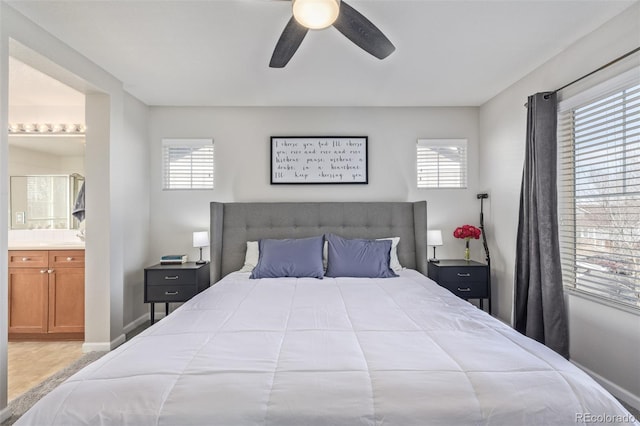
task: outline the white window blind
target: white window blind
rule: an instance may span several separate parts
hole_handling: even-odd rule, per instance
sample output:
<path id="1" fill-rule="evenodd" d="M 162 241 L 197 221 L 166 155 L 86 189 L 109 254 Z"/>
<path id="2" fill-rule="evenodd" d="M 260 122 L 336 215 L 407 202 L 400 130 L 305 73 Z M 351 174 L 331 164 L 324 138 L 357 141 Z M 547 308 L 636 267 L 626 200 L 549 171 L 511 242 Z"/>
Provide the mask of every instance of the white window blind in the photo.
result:
<path id="1" fill-rule="evenodd" d="M 560 150 L 559 160 L 560 242 L 564 285 L 569 288 L 611 301 L 640 309 L 640 85 L 636 75 L 635 81 L 604 93 L 595 94 L 587 101 L 582 95 L 580 103 L 560 110 L 558 131 Z"/>
<path id="2" fill-rule="evenodd" d="M 467 188 L 467 139 L 419 139 L 417 142 L 417 188 Z"/>
<path id="3" fill-rule="evenodd" d="M 167 190 L 182 189 L 213 189 L 214 185 L 214 147 L 212 139 L 163 139 L 163 189 Z"/>

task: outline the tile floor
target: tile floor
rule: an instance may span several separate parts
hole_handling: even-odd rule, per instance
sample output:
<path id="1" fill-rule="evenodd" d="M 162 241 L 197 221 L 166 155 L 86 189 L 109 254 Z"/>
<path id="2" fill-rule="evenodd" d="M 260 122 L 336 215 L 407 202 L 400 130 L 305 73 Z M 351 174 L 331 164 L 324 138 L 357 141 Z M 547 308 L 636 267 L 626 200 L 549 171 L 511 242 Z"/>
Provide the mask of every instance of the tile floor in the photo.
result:
<path id="1" fill-rule="evenodd" d="M 83 354 L 82 349 L 83 341 L 58 341 L 54 342 L 9 342 L 8 347 L 8 400 L 11 401 L 53 374 L 80 358 Z"/>

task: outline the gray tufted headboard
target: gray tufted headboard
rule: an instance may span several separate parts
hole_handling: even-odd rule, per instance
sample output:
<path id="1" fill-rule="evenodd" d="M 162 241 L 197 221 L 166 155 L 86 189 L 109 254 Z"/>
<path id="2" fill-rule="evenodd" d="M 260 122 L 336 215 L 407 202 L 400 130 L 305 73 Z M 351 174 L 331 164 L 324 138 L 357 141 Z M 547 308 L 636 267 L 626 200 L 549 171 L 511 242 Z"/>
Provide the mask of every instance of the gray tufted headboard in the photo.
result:
<path id="1" fill-rule="evenodd" d="M 427 274 L 427 247 L 426 234 L 427 224 L 426 201 L 418 202 L 347 202 L 255 203 L 226 203 L 210 202 L 211 278 L 213 284 L 229 273 L 241 269 L 244 263 L 247 241 L 256 241 L 262 238 L 300 238 L 332 233 L 348 238 L 382 238 L 399 236 L 398 257 L 403 266 Z"/>

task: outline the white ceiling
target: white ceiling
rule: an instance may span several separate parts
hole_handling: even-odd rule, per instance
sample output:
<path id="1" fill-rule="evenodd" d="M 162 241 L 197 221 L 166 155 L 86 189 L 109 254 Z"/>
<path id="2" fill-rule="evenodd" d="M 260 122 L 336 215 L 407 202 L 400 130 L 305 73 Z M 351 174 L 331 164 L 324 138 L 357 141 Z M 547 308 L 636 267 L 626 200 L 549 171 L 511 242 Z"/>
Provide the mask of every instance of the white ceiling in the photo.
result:
<path id="1" fill-rule="evenodd" d="M 360 50 L 334 28 L 309 32 L 295 56 L 285 69 L 270 69 L 268 65 L 274 46 L 291 15 L 290 1 L 268 0 L 134 1 L 128 0 L 101 1 L 93 0 L 55 1 L 12 0 L 7 3 L 123 82 L 125 90 L 149 105 L 230 106 L 479 106 L 576 41 L 639 0 L 349 0 L 350 4 L 377 25 L 398 48 L 391 56 L 381 61 Z"/>
<path id="2" fill-rule="evenodd" d="M 50 77 L 44 73 L 14 58 L 9 58 L 9 95 L 8 100 L 10 107 L 58 107 L 63 105 L 68 106 L 79 106 L 84 108 L 85 98 L 83 94 L 60 82 Z M 11 122 L 11 110 L 9 114 Z"/>
<path id="3" fill-rule="evenodd" d="M 10 124 L 26 122 L 31 123 L 35 122 L 56 124 L 79 123 L 84 124 L 84 119 L 79 119 L 79 115 L 76 110 L 81 110 L 83 118 L 85 98 L 83 94 L 14 58 L 9 58 L 9 118 Z M 85 143 L 85 137 L 74 135 L 41 135 L 11 134 L 8 139 L 9 145 L 33 151 L 64 157 L 80 157 L 84 155 Z M 13 119 L 16 117 L 32 117 L 33 120 Z"/>

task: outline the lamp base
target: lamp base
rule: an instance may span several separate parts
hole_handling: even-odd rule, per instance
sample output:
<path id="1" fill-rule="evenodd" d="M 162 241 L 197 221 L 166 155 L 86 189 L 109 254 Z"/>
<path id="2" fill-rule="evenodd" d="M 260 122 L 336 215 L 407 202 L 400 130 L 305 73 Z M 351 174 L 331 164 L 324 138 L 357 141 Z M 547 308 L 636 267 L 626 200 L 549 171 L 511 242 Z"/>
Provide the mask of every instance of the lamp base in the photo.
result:
<path id="1" fill-rule="evenodd" d="M 436 246 L 433 246 L 433 258 L 429 259 L 428 262 L 433 263 L 437 263 L 441 262 L 436 258 Z"/>
<path id="2" fill-rule="evenodd" d="M 207 263 L 207 261 L 202 259 L 202 247 L 199 247 L 200 252 L 199 261 L 198 259 L 195 263 L 198 265 L 205 264 Z"/>

